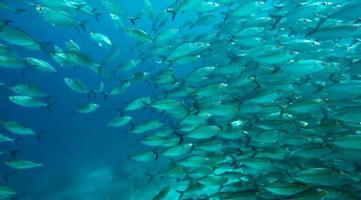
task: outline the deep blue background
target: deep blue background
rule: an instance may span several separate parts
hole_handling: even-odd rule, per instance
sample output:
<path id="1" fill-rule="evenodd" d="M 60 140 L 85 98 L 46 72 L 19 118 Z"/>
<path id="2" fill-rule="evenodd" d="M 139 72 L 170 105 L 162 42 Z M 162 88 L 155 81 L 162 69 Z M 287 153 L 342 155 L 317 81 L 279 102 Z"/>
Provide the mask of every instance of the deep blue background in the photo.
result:
<path id="1" fill-rule="evenodd" d="M 17 145 L 2 145 L 2 150 L 15 149 L 19 151 L 18 158 L 44 163 L 44 167 L 30 170 L 19 171 L 9 176 L 9 182 L 2 182 L 16 189 L 22 199 L 63 199 L 69 195 L 75 199 L 114 199 L 112 195 L 117 199 L 128 198 L 132 190 L 146 185 L 144 174 L 140 173 L 133 174 L 132 172 L 143 171 L 153 171 L 157 168 L 149 164 L 140 164 L 128 161 L 128 155 L 142 146 L 136 144 L 137 136 L 127 133 L 127 128 L 105 128 L 106 123 L 119 114 L 116 110 L 131 100 L 146 95 L 149 90 L 146 84 L 138 83 L 132 86 L 123 94 L 110 97 L 105 101 L 102 94 L 88 100 L 86 95 L 77 94 L 70 90 L 64 83 L 63 78 L 68 77 L 81 80 L 90 88 L 97 88 L 101 81 L 105 83 L 105 90 L 109 90 L 120 81 L 101 78 L 92 72 L 83 68 L 61 67 L 43 52 L 29 51 L 20 47 L 11 46 L 21 57 L 34 57 L 46 60 L 57 68 L 58 73 L 49 73 L 27 69 L 24 73 L 20 71 L 0 68 L 0 80 L 10 86 L 19 83 L 31 83 L 39 86 L 46 92 L 52 95 L 52 100 L 55 104 L 51 112 L 43 108 L 26 108 L 10 103 L 7 98 L 12 93 L 4 88 L 0 88 L 0 119 L 18 121 L 39 132 L 44 130 L 45 133 L 38 142 L 35 137 L 22 137 Z M 110 37 L 115 47 L 121 50 L 120 56 L 114 64 L 128 60 L 137 56 L 130 54 L 129 48 L 136 43 L 115 27 L 106 10 L 103 9 L 99 1 L 93 0 L 88 3 L 101 12 L 100 23 L 91 18 L 87 26 L 87 32 L 80 32 L 71 28 L 55 27 L 44 22 L 41 16 L 30 6 L 14 3 L 15 7 L 26 8 L 27 11 L 20 16 L 1 9 L 0 18 L 12 20 L 11 26 L 17 27 L 25 31 L 39 41 L 44 42 L 50 42 L 64 49 L 66 41 L 71 39 L 78 43 L 82 52 L 88 54 L 100 64 L 110 51 L 99 47 L 89 36 L 89 31 L 104 33 Z M 73 114 L 72 110 L 89 101 L 101 104 L 100 108 L 95 112 L 87 115 Z M 143 9 L 143 0 L 136 4 L 132 1 L 123 0 L 118 3 L 131 13 L 136 13 Z M 134 71 L 147 71 L 150 63 L 144 63 L 134 70 L 120 74 L 120 79 L 127 79 Z M 137 27 L 149 31 L 150 22 L 145 14 L 142 19 L 137 23 Z M 154 116 L 139 111 L 132 114 L 137 122 Z M 162 5 L 154 5 L 157 12 L 173 1 L 162 1 Z M 5 173 L 13 171 L 2 165 L 1 170 Z M 16 137 L 2 129 L 1 133 L 9 136 Z M 4 155 L 1 161 L 5 161 L 10 158 Z M 124 21 L 127 26 L 131 26 L 128 21 Z"/>

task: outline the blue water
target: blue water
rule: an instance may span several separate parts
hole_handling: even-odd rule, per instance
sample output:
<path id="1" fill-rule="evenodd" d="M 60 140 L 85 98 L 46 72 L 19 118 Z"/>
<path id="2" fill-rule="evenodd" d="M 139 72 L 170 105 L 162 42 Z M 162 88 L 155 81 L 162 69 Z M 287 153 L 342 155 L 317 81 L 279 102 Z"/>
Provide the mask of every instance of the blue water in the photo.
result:
<path id="1" fill-rule="evenodd" d="M 117 108 L 122 108 L 126 102 L 144 95 L 148 90 L 148 86 L 143 83 L 138 83 L 132 86 L 124 93 L 104 100 L 103 96 L 98 94 L 90 100 L 102 105 L 95 113 L 87 115 L 73 114 L 72 110 L 89 101 L 86 96 L 72 92 L 64 83 L 63 77 L 69 77 L 83 81 L 90 88 L 97 88 L 100 82 L 104 82 L 108 91 L 117 81 L 102 78 L 87 69 L 59 66 L 48 56 L 41 52 L 29 51 L 23 48 L 11 46 L 20 56 L 34 57 L 45 60 L 57 68 L 58 73 L 47 73 L 26 69 L 22 71 L 1 69 L 0 80 L 9 85 L 20 83 L 31 83 L 39 86 L 46 92 L 52 95 L 52 100 L 55 104 L 51 111 L 41 108 L 28 108 L 20 107 L 8 101 L 7 97 L 13 93 L 5 89 L 0 89 L 0 119 L 18 121 L 39 132 L 44 132 L 39 142 L 35 137 L 22 137 L 18 144 L 2 144 L 3 149 L 14 149 L 18 150 L 17 157 L 43 163 L 45 167 L 34 169 L 14 172 L 5 166 L 1 165 L 2 174 L 10 174 L 7 181 L 0 181 L 16 190 L 18 199 L 48 200 L 67 199 L 77 200 L 128 199 L 137 194 L 151 189 L 144 171 L 153 172 L 157 169 L 156 163 L 149 164 L 141 164 L 128 161 L 128 156 L 137 149 L 137 137 L 127 133 L 128 127 L 119 129 L 105 128 L 105 124 L 118 115 Z M 12 20 L 11 25 L 22 29 L 39 41 L 50 42 L 64 49 L 65 42 L 71 39 L 78 43 L 82 52 L 90 56 L 100 64 L 110 51 L 98 47 L 95 42 L 90 39 L 88 31 L 94 31 L 104 33 L 110 37 L 115 47 L 120 49 L 121 55 L 117 62 L 133 58 L 129 50 L 136 42 L 131 40 L 118 30 L 98 1 L 94 0 L 87 2 L 103 14 L 98 22 L 92 19 L 86 24 L 87 32 L 78 31 L 71 28 L 65 28 L 52 26 L 44 22 L 40 15 L 32 8 L 23 4 L 15 4 L 28 10 L 20 15 L 1 10 L 0 18 Z M 118 2 L 131 13 L 142 9 L 143 4 L 136 4 L 131 1 L 124 0 Z M 144 63 L 134 70 L 117 75 L 124 80 L 136 71 L 146 71 L 150 68 Z M 138 122 L 154 117 L 146 111 L 133 114 Z M 141 20 L 137 27 L 146 29 L 149 24 Z M 172 1 L 166 1 L 163 5 L 167 5 Z M 6 157 L 0 158 L 4 161 L 10 158 Z"/>

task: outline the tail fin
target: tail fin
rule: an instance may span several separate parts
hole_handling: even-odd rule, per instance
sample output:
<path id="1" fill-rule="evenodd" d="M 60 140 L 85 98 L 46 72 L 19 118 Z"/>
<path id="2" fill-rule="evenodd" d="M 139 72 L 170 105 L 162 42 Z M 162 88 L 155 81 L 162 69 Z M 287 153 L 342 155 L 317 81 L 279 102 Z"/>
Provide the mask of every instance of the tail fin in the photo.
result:
<path id="1" fill-rule="evenodd" d="M 18 154 L 19 150 L 11 150 L 9 153 L 12 159 L 16 159 L 17 157 L 17 152 Z"/>
<path id="2" fill-rule="evenodd" d="M 86 26 L 85 26 L 87 22 L 88 24 L 89 20 L 83 20 L 79 23 L 78 27 L 85 32 L 87 31 L 86 28 Z"/>
<path id="3" fill-rule="evenodd" d="M 97 9 L 95 7 L 93 10 L 92 8 L 92 13 L 98 23 L 99 21 L 99 16 L 103 14 L 99 12 L 96 12 Z"/>
<path id="4" fill-rule="evenodd" d="M 45 131 L 40 131 L 37 135 L 36 133 L 36 137 L 37 141 L 40 141 L 42 136 L 45 135 Z"/>
<path id="5" fill-rule="evenodd" d="M 87 94 L 87 98 L 90 99 L 90 98 L 95 96 L 96 94 L 97 93 L 93 90 L 91 91 Z"/>
<path id="6" fill-rule="evenodd" d="M 51 102 L 49 103 L 48 103 L 46 107 L 49 112 L 53 111 L 52 110 L 52 108 L 56 103 L 55 102 Z"/>
<path id="7" fill-rule="evenodd" d="M 176 9 L 172 8 L 168 8 L 167 10 L 166 8 L 166 12 L 170 13 L 172 16 L 172 21 L 174 21 L 177 14 L 177 13 Z"/>
<path id="8" fill-rule="evenodd" d="M 109 95 L 109 93 L 107 92 L 102 92 L 104 99 L 105 100 L 107 100 Z"/>
<path id="9" fill-rule="evenodd" d="M 102 74 L 104 67 L 106 63 L 104 62 L 101 63 L 101 64 L 97 66 L 97 71 L 99 75 Z"/>
<path id="10" fill-rule="evenodd" d="M 148 181 L 146 182 L 150 183 L 154 178 L 154 177 L 151 173 L 145 172 L 145 175 L 149 177 Z"/>

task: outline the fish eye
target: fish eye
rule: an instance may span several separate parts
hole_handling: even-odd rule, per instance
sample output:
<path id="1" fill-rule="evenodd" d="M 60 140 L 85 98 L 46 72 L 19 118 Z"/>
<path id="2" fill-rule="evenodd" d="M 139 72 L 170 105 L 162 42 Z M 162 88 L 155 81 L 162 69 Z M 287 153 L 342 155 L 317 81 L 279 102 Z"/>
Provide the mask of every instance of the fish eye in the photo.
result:
<path id="1" fill-rule="evenodd" d="M 323 66 L 326 66 L 326 63 L 325 62 L 321 62 L 322 67 Z"/>
<path id="2" fill-rule="evenodd" d="M 313 41 L 313 45 L 320 45 L 320 43 L 316 41 Z"/>
<path id="3" fill-rule="evenodd" d="M 296 55 L 296 52 L 294 51 L 289 51 L 289 54 L 292 55 Z"/>
<path id="4" fill-rule="evenodd" d="M 177 101 L 176 104 L 179 105 L 182 103 L 179 101 Z"/>
<path id="5" fill-rule="evenodd" d="M 321 5 L 323 6 L 327 6 L 332 4 L 329 2 L 322 2 Z"/>
<path id="6" fill-rule="evenodd" d="M 234 111 L 238 112 L 240 110 L 236 107 L 234 107 L 233 110 Z"/>

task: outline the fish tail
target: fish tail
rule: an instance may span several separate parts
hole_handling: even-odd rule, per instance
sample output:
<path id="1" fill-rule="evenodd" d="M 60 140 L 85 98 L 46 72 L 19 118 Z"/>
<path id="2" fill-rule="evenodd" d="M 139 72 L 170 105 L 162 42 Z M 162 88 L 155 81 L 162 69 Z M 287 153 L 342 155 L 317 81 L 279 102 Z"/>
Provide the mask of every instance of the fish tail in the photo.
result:
<path id="1" fill-rule="evenodd" d="M 104 99 L 105 100 L 107 100 L 109 95 L 110 94 L 106 92 L 102 92 Z"/>
<path id="2" fill-rule="evenodd" d="M 49 112 L 52 112 L 52 107 L 57 103 L 53 102 L 49 102 L 51 103 L 48 103 L 46 107 Z"/>
<path id="3" fill-rule="evenodd" d="M 17 157 L 17 153 L 20 151 L 16 149 L 15 150 L 11 150 L 9 153 L 12 159 L 16 159 Z"/>
<path id="4" fill-rule="evenodd" d="M 53 47 L 54 45 L 54 43 L 50 42 L 39 42 L 38 45 L 39 45 L 41 50 L 42 50 L 46 53 L 52 53 L 53 51 L 52 45 Z"/>
<path id="5" fill-rule="evenodd" d="M 178 136 L 180 140 L 179 140 L 178 144 L 182 144 L 184 140 L 184 139 L 183 135 L 180 134 L 176 132 L 173 133 Z"/>
<path id="6" fill-rule="evenodd" d="M 18 137 L 16 138 L 15 138 L 14 142 L 17 147 L 22 138 Z"/>
<path id="7" fill-rule="evenodd" d="M 37 135 L 36 133 L 36 137 L 37 141 L 40 141 L 42 136 L 45 135 L 46 132 L 44 131 L 40 131 Z"/>
<path id="8" fill-rule="evenodd" d="M 0 82 L 0 86 L 2 86 L 8 88 L 9 88 L 4 82 Z"/>
<path id="9" fill-rule="evenodd" d="M 21 8 L 17 8 L 16 10 L 15 8 L 15 12 L 22 20 L 23 18 L 22 13 L 27 11 L 26 10 L 26 9 Z"/>
<path id="10" fill-rule="evenodd" d="M 82 31 L 86 32 L 87 30 L 86 31 L 86 26 L 85 25 L 90 21 L 88 20 L 82 20 L 79 24 L 78 26 Z"/>
<path id="11" fill-rule="evenodd" d="M 125 113 L 124 112 L 121 108 L 117 108 L 119 109 L 115 109 L 119 112 L 120 117 L 121 116 Z"/>
<path id="12" fill-rule="evenodd" d="M 149 183 L 154 179 L 154 175 L 150 174 L 152 173 L 146 172 L 145 171 L 145 175 L 149 177 L 147 182 Z"/>
<path id="13" fill-rule="evenodd" d="M 92 97 L 96 96 L 96 92 L 94 90 L 90 90 L 92 91 L 88 92 L 87 98 L 90 99 Z"/>
<path id="14" fill-rule="evenodd" d="M 171 19 L 172 17 L 172 21 L 174 21 L 177 14 L 177 11 L 174 9 L 166 9 L 166 12 L 170 13 L 172 15 Z"/>
<path id="15" fill-rule="evenodd" d="M 151 151 L 155 154 L 155 160 L 158 160 L 159 158 L 159 153 L 155 151 Z"/>
<path id="16" fill-rule="evenodd" d="M 179 193 L 179 197 L 178 200 L 181 200 L 184 194 L 184 191 L 176 190 L 177 193 Z"/>
<path id="17" fill-rule="evenodd" d="M 99 12 L 97 12 L 97 10 L 98 9 L 94 8 L 92 9 L 92 13 L 98 23 L 100 21 L 99 17 L 103 14 Z"/>
<path id="18" fill-rule="evenodd" d="M 313 91 L 313 94 L 318 94 L 316 93 L 322 92 L 325 87 L 325 86 L 312 82 L 311 81 L 311 85 L 315 88 L 315 91 Z"/>
<path id="19" fill-rule="evenodd" d="M 318 31 L 321 26 L 326 22 L 328 18 L 324 17 L 321 17 L 318 23 L 315 28 L 310 31 L 310 32 L 305 35 L 308 36 L 309 36 L 313 34 Z"/>
<path id="20" fill-rule="evenodd" d="M 133 122 L 131 120 L 129 123 L 131 127 L 132 131 L 135 127 L 135 126 Z"/>
<path id="21" fill-rule="evenodd" d="M 106 63 L 104 62 L 101 63 L 101 64 L 97 66 L 97 71 L 99 75 L 102 74 L 104 67 Z"/>

